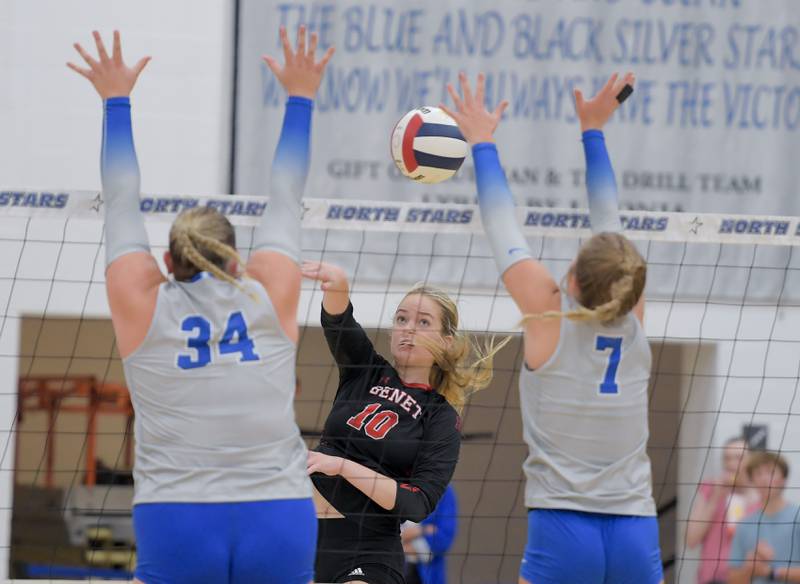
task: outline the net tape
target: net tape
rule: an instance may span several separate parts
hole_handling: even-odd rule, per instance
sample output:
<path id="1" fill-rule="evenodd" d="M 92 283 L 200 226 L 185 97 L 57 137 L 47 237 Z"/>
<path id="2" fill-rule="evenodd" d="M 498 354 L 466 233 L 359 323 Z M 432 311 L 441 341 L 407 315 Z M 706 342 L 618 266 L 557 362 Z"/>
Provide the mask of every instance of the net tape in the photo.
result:
<path id="1" fill-rule="evenodd" d="M 482 234 L 483 230 L 477 206 L 460 204 L 435 204 L 412 202 L 380 202 L 345 199 L 304 199 L 303 227 L 307 229 L 327 229 L 351 231 L 377 231 L 407 233 L 460 234 Z M 749 244 L 780 246 L 800 246 L 800 218 L 765 215 L 761 216 L 728 214 L 622 211 L 622 219 L 626 235 L 635 240 L 696 243 Z M 0 189 L 0 214 L 8 216 L 89 219 L 102 217 L 103 197 L 98 191 L 39 191 Z M 216 207 L 237 226 L 254 226 L 267 207 L 267 198 L 238 195 L 195 196 L 185 195 L 141 195 L 141 209 L 148 221 L 168 222 L 184 209 L 199 206 Z M 517 216 L 524 234 L 529 237 L 585 238 L 591 235 L 587 210 L 580 209 L 546 208 L 530 208 L 518 207 Z"/>

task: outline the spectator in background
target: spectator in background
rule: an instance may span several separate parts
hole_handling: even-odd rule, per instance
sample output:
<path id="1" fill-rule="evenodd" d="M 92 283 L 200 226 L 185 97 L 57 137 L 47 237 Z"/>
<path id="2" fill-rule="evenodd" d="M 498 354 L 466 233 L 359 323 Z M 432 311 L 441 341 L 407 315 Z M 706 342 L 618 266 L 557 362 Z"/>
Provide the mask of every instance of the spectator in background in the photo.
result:
<path id="1" fill-rule="evenodd" d="M 452 485 L 448 485 L 441 499 L 432 513 L 419 524 L 408 522 L 404 524 L 401 535 L 406 558 L 406 584 L 446 584 L 446 555 L 454 540 L 457 530 L 457 499 Z"/>
<path id="2" fill-rule="evenodd" d="M 799 506 L 785 500 L 783 494 L 788 474 L 788 465 L 785 459 L 777 453 L 757 452 L 748 456 L 747 473 L 760 497 L 759 510 L 747 516 L 738 524 L 730 552 L 728 584 L 766 584 L 770 582 L 800 582 L 800 526 L 798 522 Z"/>
<path id="3" fill-rule="evenodd" d="M 723 448 L 722 464 L 723 470 L 720 476 L 702 483 L 690 515 L 685 542 L 690 549 L 702 544 L 697 584 L 711 584 L 727 582 L 728 560 L 730 550 L 737 524 L 749 513 L 755 510 L 759 500 L 758 494 L 751 486 L 745 471 L 749 452 L 746 441 L 740 437 L 735 437 L 726 441 Z"/>

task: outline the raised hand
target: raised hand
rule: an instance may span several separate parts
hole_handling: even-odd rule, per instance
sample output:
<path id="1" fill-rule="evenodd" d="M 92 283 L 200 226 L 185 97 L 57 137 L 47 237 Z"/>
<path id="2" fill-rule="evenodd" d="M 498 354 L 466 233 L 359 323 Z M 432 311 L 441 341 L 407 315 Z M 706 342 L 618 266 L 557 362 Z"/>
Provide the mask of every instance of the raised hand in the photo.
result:
<path id="1" fill-rule="evenodd" d="M 89 67 L 88 69 L 81 67 L 69 62 L 67 66 L 90 81 L 103 100 L 113 97 L 125 97 L 129 96 L 140 74 L 150 60 L 149 56 L 143 57 L 132 67 L 127 66 L 123 60 L 119 30 L 113 32 L 113 49 L 111 57 L 107 52 L 99 32 L 93 30 L 93 35 L 97 49 L 98 59 L 93 58 L 78 42 L 74 43 L 74 47 Z"/>
<path id="2" fill-rule="evenodd" d="M 574 90 L 576 111 L 581 123 L 581 130 L 601 129 L 620 105 L 617 97 L 626 85 L 633 87 L 635 80 L 634 74 L 629 72 L 621 80 L 618 73 L 613 74 L 602 89 L 592 99 L 586 100 L 579 89 Z"/>
<path id="3" fill-rule="evenodd" d="M 330 46 L 320 61 L 316 61 L 316 52 L 318 41 L 317 33 L 312 33 L 309 45 L 306 47 L 306 27 L 302 24 L 298 29 L 296 49 L 293 53 L 285 27 L 280 27 L 280 38 L 282 43 L 285 63 L 283 67 L 271 56 L 262 56 L 264 61 L 290 96 L 298 96 L 313 99 L 320 85 L 326 66 L 334 52 L 334 48 Z"/>
<path id="4" fill-rule="evenodd" d="M 303 261 L 301 268 L 302 276 L 307 279 L 321 282 L 321 289 L 324 291 L 348 291 L 348 286 L 347 275 L 342 269 L 335 265 L 314 261 Z"/>
<path id="5" fill-rule="evenodd" d="M 487 110 L 484 103 L 485 93 L 485 76 L 482 72 L 478 75 L 475 93 L 473 93 L 466 75 L 462 72 L 458 75 L 462 97 L 456 92 L 452 84 L 448 84 L 447 89 L 455 105 L 455 110 L 451 110 L 441 103 L 439 107 L 454 119 L 467 142 L 473 145 L 479 143 L 493 141 L 493 134 L 498 125 L 503 113 L 508 105 L 508 101 L 502 101 L 492 113 Z"/>

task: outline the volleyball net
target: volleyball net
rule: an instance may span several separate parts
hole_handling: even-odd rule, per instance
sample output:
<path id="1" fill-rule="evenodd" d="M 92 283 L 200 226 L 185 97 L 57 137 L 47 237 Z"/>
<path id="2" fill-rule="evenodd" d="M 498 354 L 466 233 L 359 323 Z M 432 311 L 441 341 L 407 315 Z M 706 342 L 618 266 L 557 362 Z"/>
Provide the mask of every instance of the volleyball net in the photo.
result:
<path id="1" fill-rule="evenodd" d="M 0 562 L 14 578 L 128 578 L 135 561 L 135 543 L 130 518 L 133 414 L 113 336 L 104 288 L 103 201 L 97 192 L 0 190 L 0 439 Z M 649 450 L 653 465 L 654 496 L 660 512 L 662 553 L 669 581 L 694 583 L 699 553 L 684 546 L 688 516 L 703 481 L 719 475 L 722 446 L 732 436 L 745 436 L 753 446 L 782 452 L 791 468 L 800 463 L 800 429 L 793 419 L 798 411 L 800 336 L 800 221 L 796 218 L 622 211 L 625 230 L 648 261 L 646 331 L 653 349 Z M 350 275 L 355 315 L 386 353 L 386 336 L 396 304 L 411 285 L 423 281 L 445 288 L 458 301 L 462 327 L 478 335 L 513 334 L 513 342 L 499 354 L 493 386 L 474 396 L 464 411 L 462 454 L 453 482 L 458 499 L 458 535 L 449 553 L 449 581 L 470 584 L 516 582 L 527 529 L 521 466 L 527 451 L 522 439 L 517 382 L 522 353 L 518 311 L 502 286 L 475 206 L 307 199 L 304 214 L 304 257 L 340 264 Z M 297 420 L 310 446 L 317 441 L 335 393 L 338 375 L 319 328 L 320 291 L 306 281 L 300 303 L 301 338 L 298 353 Z M 142 203 L 154 256 L 161 262 L 171 221 L 183 208 L 213 206 L 228 216 L 236 227 L 239 250 L 248 255 L 254 226 L 267 205 L 262 197 L 142 196 Z M 520 208 L 517 217 L 535 255 L 550 268 L 557 281 L 565 274 L 582 240 L 590 236 L 584 210 Z M 796 499 L 798 484 L 790 472 L 788 499 Z"/>

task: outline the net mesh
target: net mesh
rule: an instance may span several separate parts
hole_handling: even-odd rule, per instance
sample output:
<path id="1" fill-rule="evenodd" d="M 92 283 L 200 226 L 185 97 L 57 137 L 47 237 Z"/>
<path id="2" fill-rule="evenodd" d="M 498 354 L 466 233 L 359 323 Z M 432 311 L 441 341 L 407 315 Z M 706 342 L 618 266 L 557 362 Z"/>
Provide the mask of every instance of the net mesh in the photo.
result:
<path id="1" fill-rule="evenodd" d="M 0 512 L 0 551 L 12 577 L 36 578 L 129 577 L 136 558 L 131 523 L 131 410 L 104 295 L 101 203 L 96 193 L 76 192 L 60 210 L 21 206 L 0 211 L 0 375 L 4 376 L 0 398 Z M 624 222 L 649 264 L 646 329 L 654 354 L 650 396 L 650 451 L 667 581 L 694 583 L 701 553 L 685 545 L 690 508 L 698 501 L 701 483 L 718 478 L 725 440 L 745 433 L 754 445 L 782 452 L 793 468 L 798 459 L 798 355 L 800 336 L 800 260 L 795 250 L 796 219 L 629 213 Z M 498 355 L 493 386 L 473 397 L 464 413 L 464 443 L 453 483 L 458 497 L 458 535 L 449 553 L 449 581 L 470 584 L 516 582 L 527 530 L 521 465 L 528 451 L 522 441 L 517 382 L 522 353 L 517 310 L 501 285 L 474 207 L 309 200 L 305 213 L 304 257 L 338 263 L 350 274 L 356 316 L 386 354 L 386 329 L 403 292 L 420 280 L 446 288 L 458 301 L 463 326 L 478 335 L 511 334 L 514 341 Z M 298 355 L 297 419 L 310 445 L 315 445 L 335 393 L 338 376 L 318 325 L 321 294 L 307 282 L 301 300 L 302 332 Z M 521 209 L 519 218 L 535 254 L 560 280 L 587 234 L 581 211 Z M 251 201 L 244 197 L 144 197 L 143 204 L 155 257 L 165 250 L 169 222 L 177 211 L 190 204 L 216 205 L 232 217 L 242 251 L 247 253 L 255 217 L 237 213 L 236 203 Z M 790 472 L 788 498 L 793 500 L 798 484 Z"/>

